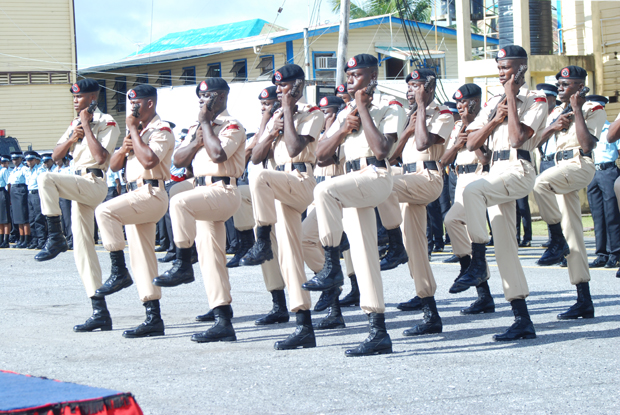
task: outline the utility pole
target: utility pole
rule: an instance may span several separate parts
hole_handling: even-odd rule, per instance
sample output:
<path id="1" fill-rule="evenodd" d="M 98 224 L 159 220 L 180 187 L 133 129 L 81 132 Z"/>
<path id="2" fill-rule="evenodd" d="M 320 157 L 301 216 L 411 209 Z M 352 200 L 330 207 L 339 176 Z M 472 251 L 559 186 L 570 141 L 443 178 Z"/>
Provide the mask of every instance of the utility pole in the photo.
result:
<path id="1" fill-rule="evenodd" d="M 339 39 L 337 57 L 336 86 L 346 83 L 345 76 L 345 66 L 347 62 L 348 33 L 349 29 L 350 9 L 350 0 L 341 0 L 340 15 L 340 24 Z"/>

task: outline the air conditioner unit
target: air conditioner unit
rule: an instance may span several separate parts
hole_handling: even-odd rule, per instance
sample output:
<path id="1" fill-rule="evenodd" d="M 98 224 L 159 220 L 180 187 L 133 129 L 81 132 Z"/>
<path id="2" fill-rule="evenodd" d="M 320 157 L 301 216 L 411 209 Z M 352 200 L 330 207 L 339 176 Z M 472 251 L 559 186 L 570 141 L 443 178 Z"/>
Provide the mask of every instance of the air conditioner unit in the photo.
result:
<path id="1" fill-rule="evenodd" d="M 326 70 L 333 70 L 337 69 L 337 58 L 333 57 L 317 57 L 316 60 L 316 68 L 314 69 L 321 70 L 319 69 Z"/>

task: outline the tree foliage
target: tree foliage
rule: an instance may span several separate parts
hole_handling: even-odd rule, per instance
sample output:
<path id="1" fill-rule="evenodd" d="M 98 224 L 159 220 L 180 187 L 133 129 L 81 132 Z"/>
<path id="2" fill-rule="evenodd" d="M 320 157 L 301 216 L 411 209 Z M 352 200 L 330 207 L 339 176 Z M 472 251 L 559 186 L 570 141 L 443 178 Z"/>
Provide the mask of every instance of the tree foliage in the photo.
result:
<path id="1" fill-rule="evenodd" d="M 379 15 L 398 13 L 397 0 L 352 0 L 350 13 L 351 19 L 356 19 Z M 421 22 L 430 22 L 431 12 L 431 0 L 405 0 L 409 7 L 412 13 L 411 19 Z M 334 11 L 338 12 L 340 9 L 341 0 L 329 0 Z"/>

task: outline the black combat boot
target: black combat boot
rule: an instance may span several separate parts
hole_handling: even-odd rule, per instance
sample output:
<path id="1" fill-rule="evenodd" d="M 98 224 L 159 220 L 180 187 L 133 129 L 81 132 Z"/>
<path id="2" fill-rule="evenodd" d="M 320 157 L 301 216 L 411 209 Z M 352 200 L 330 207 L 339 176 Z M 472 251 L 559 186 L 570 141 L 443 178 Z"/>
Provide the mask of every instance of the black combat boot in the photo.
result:
<path id="1" fill-rule="evenodd" d="M 13 246 L 11 247 L 14 248 L 21 248 L 21 246 L 24 242 L 25 238 L 25 235 L 21 235 L 18 237 L 20 238 L 15 241 Z"/>
<path id="2" fill-rule="evenodd" d="M 345 232 L 342 233 L 342 234 L 340 246 L 340 252 L 342 253 L 350 249 L 350 244 L 347 236 Z"/>
<path id="3" fill-rule="evenodd" d="M 335 298 L 338 298 L 341 292 L 341 287 L 337 287 L 332 289 L 328 290 L 322 292 L 319 299 L 315 305 L 314 310 L 315 312 L 319 312 L 323 311 L 329 307 L 333 303 Z"/>
<path id="4" fill-rule="evenodd" d="M 251 249 L 255 242 L 254 232 L 253 229 L 242 231 L 237 231 L 239 241 L 238 246 L 236 252 L 234 256 L 225 266 L 229 268 L 234 268 L 239 266 L 241 260 L 250 249 Z"/>
<path id="5" fill-rule="evenodd" d="M 123 333 L 123 337 L 128 338 L 135 338 L 157 336 L 164 336 L 164 323 L 161 318 L 160 305 L 159 300 L 150 300 L 152 301 L 147 301 L 143 304 L 146 310 L 146 320 L 136 328 L 127 330 Z"/>
<path id="6" fill-rule="evenodd" d="M 68 247 L 66 239 L 62 231 L 61 216 L 47 216 L 46 218 L 48 229 L 48 236 L 44 248 L 35 256 L 35 260 L 40 261 L 46 261 L 55 258 L 59 253 L 67 251 Z"/>
<path id="7" fill-rule="evenodd" d="M 468 315 L 486 313 L 491 313 L 495 312 L 495 306 L 494 301 L 490 292 L 490 290 L 487 280 L 475 288 L 478 294 L 478 298 L 468 307 L 459 311 L 463 315 Z"/>
<path id="8" fill-rule="evenodd" d="M 24 235 L 24 240 L 16 247 L 22 249 L 27 249 L 32 239 L 32 236 L 30 235 Z M 36 259 L 36 256 L 35 257 Z"/>
<path id="9" fill-rule="evenodd" d="M 99 296 L 106 296 L 117 292 L 132 285 L 133 281 L 126 266 L 124 252 L 123 250 L 110 252 L 111 266 L 111 274 L 107 281 L 95 292 Z"/>
<path id="10" fill-rule="evenodd" d="M 296 328 L 293 334 L 289 335 L 285 340 L 276 342 L 273 347 L 277 350 L 285 350 L 301 348 L 309 348 L 316 347 L 316 341 L 311 319 L 311 314 L 310 310 L 301 310 L 296 312 Z"/>
<path id="11" fill-rule="evenodd" d="M 211 322 L 215 321 L 215 315 L 213 309 L 209 309 L 209 310 L 206 314 L 200 315 L 195 318 L 196 321 L 203 322 Z M 234 317 L 234 313 L 231 308 L 231 318 Z"/>
<path id="12" fill-rule="evenodd" d="M 153 279 L 153 283 L 155 286 L 166 287 L 174 287 L 183 284 L 191 283 L 195 280 L 193 268 L 191 260 L 192 252 L 192 248 L 181 248 L 177 247 L 177 258 L 173 263 L 173 267 L 160 276 Z"/>
<path id="13" fill-rule="evenodd" d="M 346 326 L 344 319 L 342 315 L 338 297 L 337 295 L 333 300 L 333 301 L 328 310 L 328 315 L 317 323 L 313 325 L 315 330 L 325 330 L 330 329 L 345 328 Z"/>
<path id="14" fill-rule="evenodd" d="M 236 335 L 231 322 L 232 316 L 232 307 L 229 305 L 214 307 L 213 311 L 215 318 L 215 323 L 211 328 L 204 332 L 192 335 L 191 340 L 200 343 L 207 342 L 228 341 L 226 342 L 236 341 Z"/>
<path id="15" fill-rule="evenodd" d="M 522 339 L 532 339 L 536 338 L 535 330 L 532 322 L 530 318 L 526 303 L 524 299 L 519 299 L 511 301 L 511 305 L 515 317 L 515 321 L 511 327 L 507 329 L 507 331 L 502 334 L 492 336 L 494 341 L 512 341 Z"/>
<path id="16" fill-rule="evenodd" d="M 442 322 L 437 310 L 436 303 L 434 297 L 426 297 L 421 299 L 423 306 L 423 323 L 417 325 L 410 329 L 404 331 L 402 335 L 408 336 L 412 336 L 428 334 L 436 334 L 442 332 Z"/>
<path id="17" fill-rule="evenodd" d="M 360 294 L 359 287 L 357 281 L 356 275 L 354 274 L 349 276 L 351 283 L 351 291 L 341 300 L 339 302 L 341 307 L 359 306 L 360 302 Z"/>
<path id="18" fill-rule="evenodd" d="M 273 306 L 271 311 L 265 316 L 255 321 L 255 325 L 269 325 L 279 323 L 284 323 L 289 322 L 290 318 L 286 302 L 286 298 L 284 290 L 275 290 L 271 291 Z"/>
<path id="19" fill-rule="evenodd" d="M 0 235 L 2 237 L 2 241 L 0 243 L 0 248 L 8 248 L 10 247 L 9 240 L 10 236 L 8 235 Z"/>
<path id="20" fill-rule="evenodd" d="M 399 303 L 396 308 L 402 311 L 420 311 L 423 309 L 423 305 L 420 296 L 416 296 L 409 300 L 410 301 Z"/>
<path id="21" fill-rule="evenodd" d="M 457 259 L 460 265 L 460 271 L 455 281 L 463 275 L 467 270 L 471 264 L 471 256 L 467 255 L 464 256 Z"/>
<path id="22" fill-rule="evenodd" d="M 489 276 L 487 272 L 487 266 L 485 254 L 486 252 L 486 247 L 484 243 L 472 243 L 472 256 L 470 265 L 464 273 L 457 278 L 449 290 L 449 292 L 453 294 L 462 292 L 471 287 L 475 287 L 488 280 Z"/>
<path id="23" fill-rule="evenodd" d="M 270 236 L 272 224 L 265 226 L 258 226 L 256 232 L 256 242 L 242 258 L 240 261 L 240 265 L 247 266 L 259 265 L 274 258 L 273 255 Z"/>
<path id="24" fill-rule="evenodd" d="M 389 247 L 386 256 L 380 261 L 381 271 L 390 270 L 408 262 L 408 256 L 403 243 L 402 233 L 400 227 L 394 228 L 396 229 L 387 230 L 389 241 Z"/>
<path id="25" fill-rule="evenodd" d="M 325 263 L 323 269 L 310 280 L 303 284 L 302 283 L 302 288 L 309 291 L 324 291 L 342 286 L 344 282 L 344 279 L 340 263 L 340 250 L 339 245 L 335 247 L 323 247 L 325 255 Z"/>
<path id="26" fill-rule="evenodd" d="M 104 331 L 108 331 L 112 330 L 112 320 L 109 311 L 108 311 L 105 299 L 94 296 L 91 299 L 93 311 L 92 316 L 88 318 L 84 324 L 74 326 L 73 330 L 76 332 L 91 332 L 97 329 Z"/>
<path id="27" fill-rule="evenodd" d="M 387 354 L 392 353 L 392 343 L 389 335 L 387 332 L 385 324 L 385 315 L 382 313 L 368 313 L 369 325 L 369 336 L 359 345 L 353 349 L 349 349 L 345 351 L 345 356 L 350 357 L 365 356 L 379 354 Z"/>
<path id="28" fill-rule="evenodd" d="M 551 242 L 549 246 L 537 262 L 537 265 L 544 266 L 559 264 L 565 256 L 566 257 L 570 252 L 567 242 L 562 232 L 561 223 L 552 225 L 548 225 L 551 236 Z"/>
<path id="29" fill-rule="evenodd" d="M 442 261 L 444 263 L 455 263 L 460 262 L 460 258 L 458 256 L 454 255 L 451 256 L 447 258 Z"/>
<path id="30" fill-rule="evenodd" d="M 594 318 L 594 308 L 589 289 L 589 282 L 584 282 L 576 285 L 577 293 L 577 302 L 565 312 L 557 315 L 558 320 L 578 319 L 579 317 L 586 318 Z"/>
<path id="31" fill-rule="evenodd" d="M 30 242 L 27 247 L 27 249 L 37 249 L 38 243 L 38 238 L 33 236 Z"/>

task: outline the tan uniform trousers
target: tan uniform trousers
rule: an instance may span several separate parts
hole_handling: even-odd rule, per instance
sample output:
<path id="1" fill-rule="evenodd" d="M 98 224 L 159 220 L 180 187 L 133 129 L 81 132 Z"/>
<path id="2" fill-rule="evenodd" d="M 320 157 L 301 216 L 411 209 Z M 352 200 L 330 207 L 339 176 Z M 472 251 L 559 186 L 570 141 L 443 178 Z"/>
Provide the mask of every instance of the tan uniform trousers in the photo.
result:
<path id="1" fill-rule="evenodd" d="M 237 186 L 241 195 L 241 206 L 233 216 L 235 228 L 240 231 L 248 230 L 255 227 L 255 222 L 253 212 L 251 193 L 249 185 Z M 265 285 L 268 291 L 281 290 L 285 289 L 285 283 L 282 276 L 277 258 L 264 262 L 261 266 Z M 270 236 L 273 252 L 278 252 L 278 247 L 277 240 L 275 234 L 275 227 L 272 227 Z"/>
<path id="2" fill-rule="evenodd" d="M 170 201 L 175 195 L 185 191 L 192 190 L 194 187 L 194 180 L 195 179 L 191 178 L 180 182 L 179 182 L 172 186 L 168 192 Z"/>
<path id="3" fill-rule="evenodd" d="M 43 173 L 38 179 L 42 213 L 47 216 L 60 216 L 59 198 L 72 200 L 72 211 L 71 215 L 74 251 L 74 256 L 77 268 L 89 298 L 95 296 L 97 290 L 102 284 L 102 272 L 95 248 L 94 239 L 94 215 L 95 209 L 105 198 L 107 194 L 107 185 L 104 179 L 98 178 L 91 173 L 84 176 L 70 175 L 62 173 Z"/>
<path id="4" fill-rule="evenodd" d="M 205 186 L 198 186 L 193 189 L 176 194 L 170 201 L 170 212 L 173 229 L 174 241 L 177 247 L 184 249 L 191 248 L 195 240 L 202 275 L 209 304 L 213 308 L 224 305 L 229 305 L 232 301 L 228 270 L 226 266 L 226 236 L 225 223 L 239 207 L 241 203 L 241 196 L 236 186 L 225 184 L 222 180 Z"/>
<path id="5" fill-rule="evenodd" d="M 571 284 L 575 285 L 584 282 L 590 282 L 590 275 L 586 248 L 583 236 L 583 226 L 581 216 L 581 206 L 578 192 L 591 182 L 595 173 L 595 166 L 590 158 L 582 157 L 576 157 L 570 160 L 562 161 L 540 174 L 536 180 L 534 188 L 534 195 L 543 220 L 551 225 L 560 223 L 571 253 L 567 257 L 568 272 Z"/>
<path id="6" fill-rule="evenodd" d="M 314 195 L 321 246 L 339 246 L 343 230 L 346 231 L 350 244 L 351 256 L 355 258 L 355 270 L 360 291 L 360 307 L 367 313 L 385 313 L 385 307 L 378 249 L 376 217 L 373 209 L 389 197 L 392 190 L 393 178 L 389 170 L 368 166 L 363 169 L 327 180 L 317 185 Z"/>
<path id="7" fill-rule="evenodd" d="M 393 180 L 393 188 L 389 198 L 377 207 L 384 223 L 384 217 L 393 217 L 396 210 L 401 212 L 402 221 L 403 241 L 409 257 L 408 266 L 415 285 L 417 295 L 421 298 L 433 297 L 437 287 L 428 258 L 428 241 L 426 236 L 427 218 L 426 205 L 439 197 L 443 188 L 443 179 L 439 171 L 424 169 L 415 173 L 395 176 Z"/>
<path id="8" fill-rule="evenodd" d="M 301 173 L 296 170 L 289 172 L 270 170 L 260 170 L 250 182 L 253 206 L 256 220 L 258 226 L 275 225 L 278 260 L 284 281 L 288 290 L 291 311 L 309 310 L 311 306 L 311 300 L 310 293 L 301 287 L 307 280 L 304 267 L 304 260 L 302 246 L 302 230 L 301 215 L 312 202 L 313 192 L 316 185 L 315 179 L 311 172 Z"/>
<path id="9" fill-rule="evenodd" d="M 318 221 L 314 204 L 308 208 L 306 217 L 302 223 L 303 238 L 302 243 L 305 263 L 313 272 L 317 273 L 322 270 L 325 262 L 325 258 L 324 251 L 321 245 L 319 236 Z M 351 258 L 350 249 L 343 252 L 346 269 L 346 275 L 350 277 L 355 274 L 354 266 Z"/>
<path id="10" fill-rule="evenodd" d="M 112 199 L 96 208 L 95 212 L 101 233 L 103 245 L 109 252 L 125 250 L 125 238 L 123 232 L 123 226 L 125 226 L 131 268 L 141 301 L 159 300 L 161 296 L 161 288 L 153 285 L 152 280 L 158 276 L 158 265 L 155 253 L 155 244 L 156 224 L 164 215 L 168 208 L 168 195 L 163 186 L 163 181 L 160 181 L 160 187 L 153 187 L 149 184 L 144 185 L 135 190 Z"/>
<path id="11" fill-rule="evenodd" d="M 490 240 L 486 225 L 486 215 L 487 207 L 495 243 L 494 249 L 506 300 L 525 299 L 529 294 L 529 290 L 522 266 L 518 257 L 518 247 L 515 235 L 516 211 L 516 200 L 524 197 L 532 191 L 536 177 L 536 172 L 533 166 L 527 161 L 506 161 L 497 161 L 492 167 L 489 174 L 469 184 L 463 192 L 463 204 L 465 208 L 467 229 L 472 243 L 481 243 L 485 244 Z"/>

